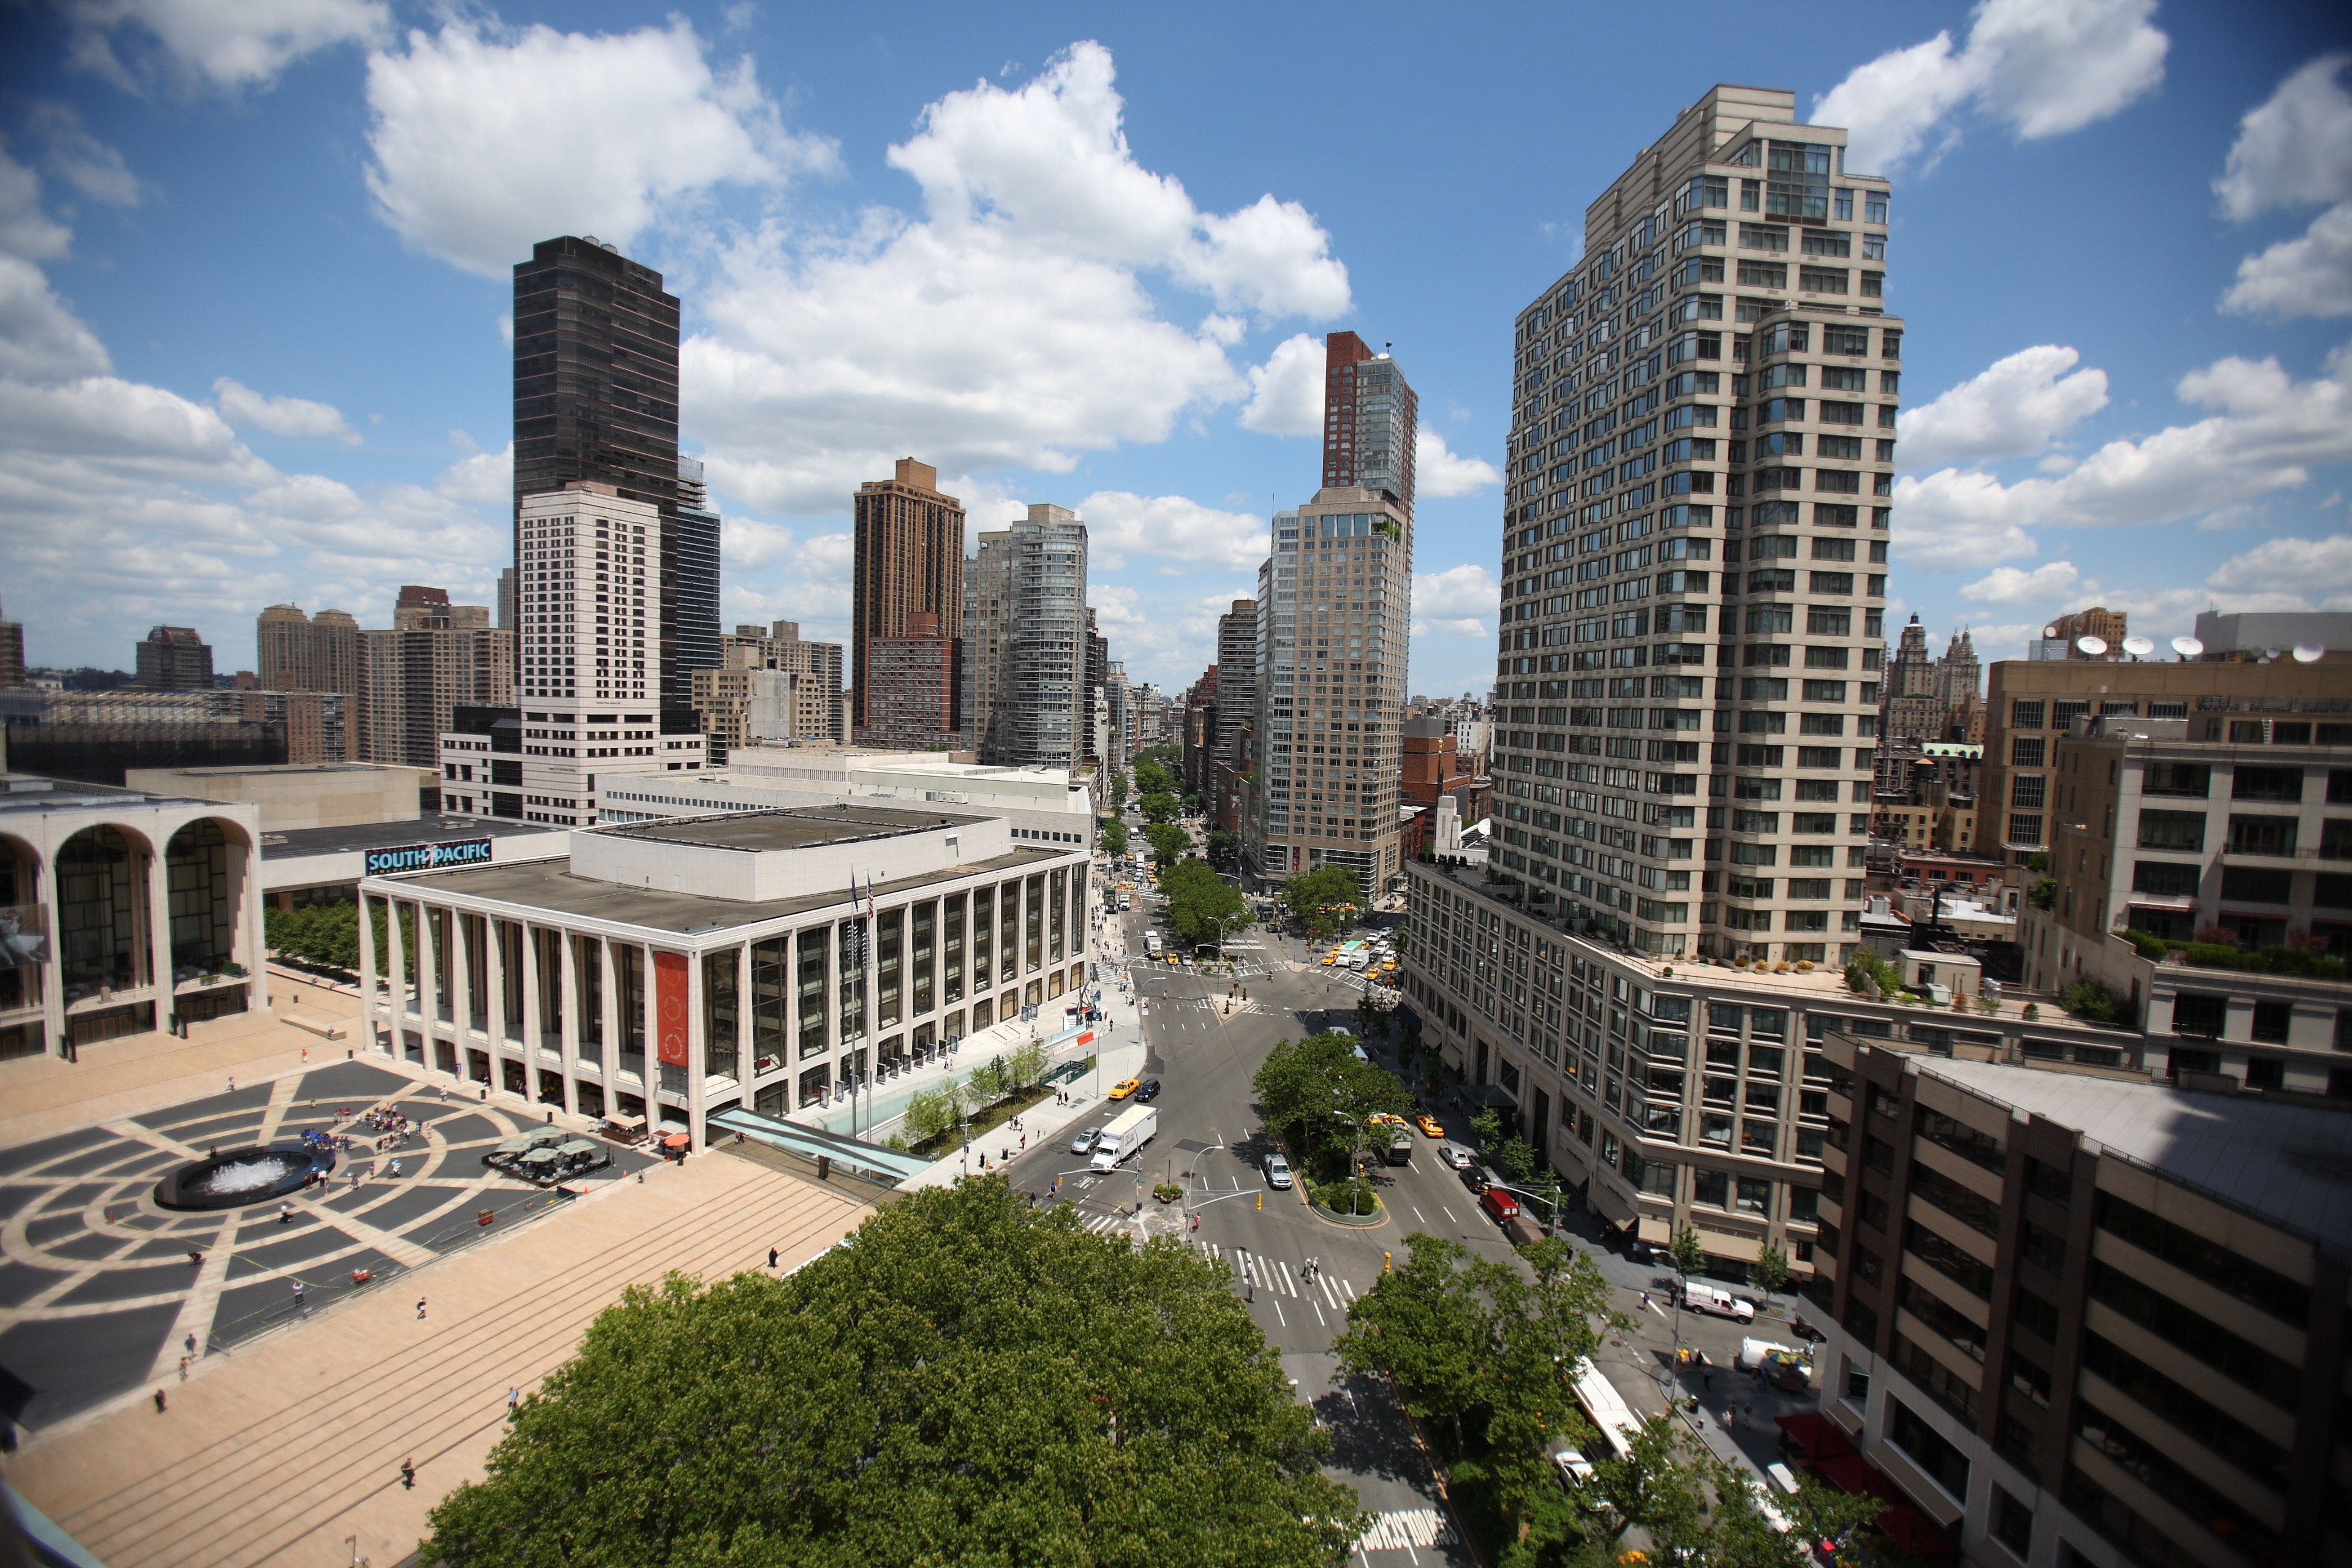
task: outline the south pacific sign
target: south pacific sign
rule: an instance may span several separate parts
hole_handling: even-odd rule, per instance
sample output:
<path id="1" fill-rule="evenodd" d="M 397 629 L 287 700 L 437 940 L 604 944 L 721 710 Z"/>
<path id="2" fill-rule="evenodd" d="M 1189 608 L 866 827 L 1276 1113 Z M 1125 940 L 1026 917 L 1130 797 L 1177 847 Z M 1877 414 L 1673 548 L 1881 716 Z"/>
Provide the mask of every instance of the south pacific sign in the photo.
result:
<path id="1" fill-rule="evenodd" d="M 364 874 L 370 877 L 402 872 L 418 871 L 488 863 L 493 858 L 493 839 L 486 837 L 473 840 L 421 845 L 367 851 L 364 859 Z"/>

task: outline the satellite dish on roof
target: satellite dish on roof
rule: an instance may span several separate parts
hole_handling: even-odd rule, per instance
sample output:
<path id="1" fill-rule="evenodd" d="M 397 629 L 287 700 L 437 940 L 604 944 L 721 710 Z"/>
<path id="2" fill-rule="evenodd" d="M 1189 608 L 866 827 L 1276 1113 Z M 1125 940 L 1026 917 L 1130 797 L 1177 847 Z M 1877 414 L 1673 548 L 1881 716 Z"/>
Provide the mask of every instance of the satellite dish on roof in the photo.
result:
<path id="1" fill-rule="evenodd" d="M 2135 635 L 2126 638 L 2122 645 L 2125 651 L 2136 658 L 2144 658 L 2155 651 L 2154 640 L 2145 636 Z"/>
<path id="2" fill-rule="evenodd" d="M 2075 647 L 2088 657 L 2095 658 L 2105 655 L 2108 650 L 2108 645 L 2105 639 L 2094 636 L 2085 636 L 2076 638 Z"/>
<path id="3" fill-rule="evenodd" d="M 2299 644 L 2293 650 L 2293 657 L 2296 662 L 2306 664 L 2316 662 L 2323 657 L 2325 650 L 2323 646 L 2315 644 Z"/>
<path id="4" fill-rule="evenodd" d="M 2200 639 L 2190 636 L 2181 636 L 2171 639 L 2169 647 L 2183 658 L 2195 658 L 2203 653 L 2205 647 Z"/>

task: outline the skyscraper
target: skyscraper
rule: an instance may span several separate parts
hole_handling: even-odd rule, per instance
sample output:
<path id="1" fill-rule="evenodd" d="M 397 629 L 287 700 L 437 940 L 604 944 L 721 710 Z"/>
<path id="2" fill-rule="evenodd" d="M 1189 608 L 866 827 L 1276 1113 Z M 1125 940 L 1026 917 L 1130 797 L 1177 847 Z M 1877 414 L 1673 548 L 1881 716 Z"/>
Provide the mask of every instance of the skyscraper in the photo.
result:
<path id="1" fill-rule="evenodd" d="M 1935 663 L 1928 650 L 1926 632 L 1915 612 L 1903 629 L 1883 680 L 1883 718 L 1880 739 L 1883 746 L 1907 742 L 1914 744 L 1937 733 L 1938 725 Z"/>
<path id="2" fill-rule="evenodd" d="M 132 685 L 143 689 L 166 690 L 212 690 L 215 686 L 212 650 L 194 628 L 157 625 L 135 647 L 135 676 Z"/>
<path id="3" fill-rule="evenodd" d="M 563 237 L 537 244 L 531 260 L 515 265 L 513 279 L 514 485 L 518 571 L 521 563 L 521 510 L 525 499 L 583 480 L 605 486 L 617 498 L 651 503 L 661 518 L 660 572 L 666 588 L 662 623 L 647 655 L 656 667 L 655 700 L 667 707 L 684 708 L 690 693 L 679 671 L 678 402 L 679 302 L 662 289 L 662 277 L 592 237 Z M 715 597 L 709 620 L 712 639 L 717 628 Z"/>
<path id="4" fill-rule="evenodd" d="M 1216 762 L 1234 766 L 1242 766 L 1241 737 L 1254 723 L 1257 711 L 1257 670 L 1258 605 L 1255 599 L 1234 599 L 1230 611 L 1219 617 L 1217 637 L 1218 722 L 1213 746 Z"/>
<path id="5" fill-rule="evenodd" d="M 516 632 L 493 627 L 488 606 L 454 605 L 445 588 L 404 584 L 394 605 L 393 628 L 354 633 L 361 720 L 353 726 L 362 761 L 430 768 L 437 764 L 441 735 L 450 729 L 459 708 L 510 704 L 516 698 Z"/>
<path id="6" fill-rule="evenodd" d="M 1220 619 L 1220 667 L 1252 671 L 1259 769 L 1243 820 L 1244 851 L 1265 877 L 1279 880 L 1330 864 L 1354 871 L 1367 894 L 1375 893 L 1402 868 L 1398 799 L 1412 553 L 1412 455 L 1417 429 L 1417 397 L 1391 358 L 1372 353 L 1353 332 L 1328 335 L 1322 488 L 1307 505 L 1274 516 L 1272 552 L 1260 570 L 1251 649 L 1237 666 L 1225 663 L 1226 622 L 1241 612 Z"/>
<path id="7" fill-rule="evenodd" d="M 682 455 L 678 460 L 675 591 L 677 602 L 676 665 L 681 689 L 690 692 L 692 671 L 720 668 L 721 518 L 709 504 L 702 459 Z"/>
<path id="8" fill-rule="evenodd" d="M 313 618 L 290 603 L 266 607 L 257 618 L 257 678 L 260 689 L 283 691 L 337 692 L 355 696 L 360 691 L 359 652 L 360 629 L 354 617 L 341 610 L 322 610 Z"/>
<path id="9" fill-rule="evenodd" d="M 853 731 L 868 723 L 866 691 L 869 638 L 908 637 L 913 614 L 934 616 L 943 635 L 959 640 L 966 635 L 964 512 L 958 499 L 937 490 L 937 468 L 910 458 L 898 460 L 893 479 L 865 482 L 855 499 L 850 721 Z M 961 647 L 953 650 L 955 668 L 963 669 L 967 658 Z"/>
<path id="10" fill-rule="evenodd" d="M 1791 92 L 1717 86 L 1587 207 L 1584 259 L 1528 306 L 1517 321 L 1511 486 L 1507 487 L 1496 736 L 1496 874 L 1539 914 L 1656 952 L 1822 963 L 1840 956 L 1858 931 L 1874 734 L 1903 323 L 1884 310 L 1888 184 L 1843 168 L 1843 131 L 1798 124 Z"/>
<path id="11" fill-rule="evenodd" d="M 964 744 L 977 749 L 983 763 L 1075 767 L 1083 760 L 1091 726 L 1086 614 L 1087 543 L 1085 525 L 1066 508 L 1043 503 L 1030 505 L 1026 519 L 980 535 L 978 554 L 967 563 L 963 710 Z"/>

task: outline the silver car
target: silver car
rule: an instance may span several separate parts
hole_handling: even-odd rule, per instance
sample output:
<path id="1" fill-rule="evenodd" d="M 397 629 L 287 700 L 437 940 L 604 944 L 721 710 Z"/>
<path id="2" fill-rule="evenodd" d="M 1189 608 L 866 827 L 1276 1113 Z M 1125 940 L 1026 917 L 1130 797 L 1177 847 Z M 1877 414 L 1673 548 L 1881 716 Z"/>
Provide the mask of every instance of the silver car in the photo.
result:
<path id="1" fill-rule="evenodd" d="M 1086 1155 L 1091 1153 L 1099 1137 L 1101 1130 L 1099 1126 L 1087 1129 L 1078 1133 L 1070 1146 L 1070 1152 L 1074 1155 Z"/>
<path id="2" fill-rule="evenodd" d="M 1266 1181 L 1271 1187 L 1280 1190 L 1290 1189 L 1293 1184 L 1292 1173 L 1284 1155 L 1278 1152 L 1270 1152 L 1264 1158 L 1264 1168 Z"/>

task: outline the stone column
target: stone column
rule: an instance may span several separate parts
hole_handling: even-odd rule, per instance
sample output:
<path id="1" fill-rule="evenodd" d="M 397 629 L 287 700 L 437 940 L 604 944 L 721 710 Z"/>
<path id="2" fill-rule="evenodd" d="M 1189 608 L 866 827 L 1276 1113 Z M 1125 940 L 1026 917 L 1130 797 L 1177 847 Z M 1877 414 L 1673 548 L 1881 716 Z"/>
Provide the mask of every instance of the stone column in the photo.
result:
<path id="1" fill-rule="evenodd" d="M 433 1033 L 438 1023 L 436 994 L 439 982 L 439 963 L 433 939 L 431 910 L 420 901 L 416 904 L 415 940 L 417 950 L 417 1012 L 425 1065 L 431 1067 Z M 457 1059 L 462 1078 L 466 1063 L 461 1047 Z M 497 1087 L 494 1071 L 491 1087 Z"/>
<path id="2" fill-rule="evenodd" d="M 383 899 L 387 916 L 386 957 L 387 1016 L 390 1021 L 390 1052 L 396 1059 L 401 1054 L 400 1038 L 406 1013 L 406 995 L 404 976 L 405 949 L 400 917 L 401 910 L 396 899 L 387 896 Z"/>
<path id="3" fill-rule="evenodd" d="M 146 878 L 147 901 L 144 933 L 150 965 L 156 1029 L 167 1028 L 175 1008 L 175 981 L 171 952 L 167 865 L 169 835 L 167 831 L 149 857 Z"/>
<path id="4" fill-rule="evenodd" d="M 54 865 L 55 843 L 44 845 L 36 850 L 36 902 L 46 931 L 53 962 L 34 971 L 42 988 L 45 1047 L 48 1054 L 62 1056 L 66 1051 L 67 1033 L 64 994 L 58 962 L 62 933 Z"/>
<path id="5" fill-rule="evenodd" d="M 375 973 L 377 956 L 373 930 L 372 907 L 377 901 L 373 895 L 362 889 L 357 896 L 362 1007 L 359 1025 L 371 1041 L 380 1003 Z"/>
<path id="6" fill-rule="evenodd" d="M 687 953 L 687 1016 L 685 1020 L 688 1059 L 685 1069 L 688 1128 L 692 1152 L 702 1152 L 708 1146 L 704 1123 L 705 1081 L 708 1060 L 704 1028 L 705 981 L 700 953 L 689 950 Z M 658 1062 L 659 1040 L 657 1033 L 649 1042 L 649 1055 Z M 658 1005 L 654 1008 L 656 1031 L 660 1023 Z M 649 983 L 648 991 L 653 992 L 656 987 Z"/>

